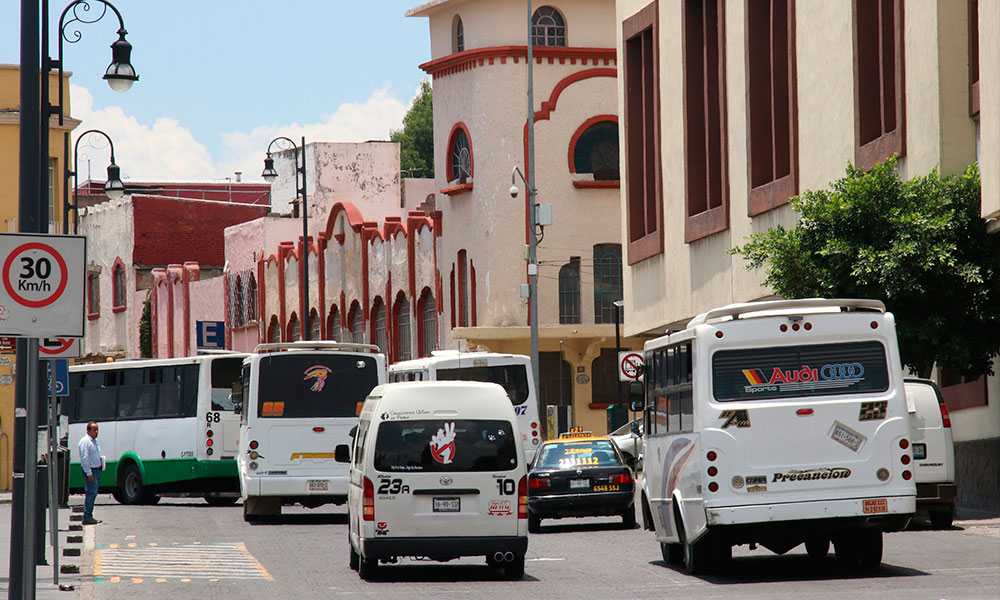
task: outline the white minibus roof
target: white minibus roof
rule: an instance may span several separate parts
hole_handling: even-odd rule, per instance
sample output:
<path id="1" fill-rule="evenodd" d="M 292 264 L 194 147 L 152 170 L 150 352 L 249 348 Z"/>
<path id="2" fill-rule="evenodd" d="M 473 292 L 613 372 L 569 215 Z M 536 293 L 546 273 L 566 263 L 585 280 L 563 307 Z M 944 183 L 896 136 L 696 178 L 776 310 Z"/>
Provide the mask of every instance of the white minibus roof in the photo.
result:
<path id="1" fill-rule="evenodd" d="M 881 301 L 870 299 L 840 299 L 811 298 L 807 299 L 779 300 L 732 304 L 707 311 L 696 316 L 687 325 L 688 329 L 698 325 L 725 320 L 771 316 L 778 316 L 788 314 L 811 314 L 825 312 L 855 311 L 859 310 L 885 312 L 885 306 Z"/>

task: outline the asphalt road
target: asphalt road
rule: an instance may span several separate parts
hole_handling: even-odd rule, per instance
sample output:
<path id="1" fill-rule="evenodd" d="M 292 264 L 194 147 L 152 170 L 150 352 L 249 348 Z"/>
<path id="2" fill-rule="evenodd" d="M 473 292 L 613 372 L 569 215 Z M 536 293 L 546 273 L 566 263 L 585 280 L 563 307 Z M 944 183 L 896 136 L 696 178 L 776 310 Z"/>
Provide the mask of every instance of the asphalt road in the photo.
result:
<path id="1" fill-rule="evenodd" d="M 873 573 L 863 574 L 842 571 L 831 556 L 819 563 L 808 558 L 802 546 L 780 557 L 764 549 L 735 548 L 731 570 L 724 575 L 693 578 L 675 565 L 665 566 L 651 533 L 638 529 L 624 530 L 617 519 L 578 519 L 543 522 L 542 533 L 530 535 L 525 578 L 521 581 L 505 581 L 481 560 L 464 560 L 443 564 L 408 560 L 383 568 L 378 582 L 364 582 L 348 566 L 346 508 L 328 506 L 314 511 L 295 507 L 273 522 L 251 525 L 242 521 L 242 507 L 210 507 L 201 500 L 166 498 L 157 506 L 124 507 L 102 494 L 94 515 L 105 522 L 87 529 L 83 577 L 79 597 L 100 599 L 181 598 L 243 600 L 287 598 L 396 597 L 436 599 L 457 597 L 506 598 L 898 598 L 1000 598 L 1000 520 L 960 521 L 949 531 L 934 531 L 925 522 L 905 532 L 886 535 L 882 568 Z"/>

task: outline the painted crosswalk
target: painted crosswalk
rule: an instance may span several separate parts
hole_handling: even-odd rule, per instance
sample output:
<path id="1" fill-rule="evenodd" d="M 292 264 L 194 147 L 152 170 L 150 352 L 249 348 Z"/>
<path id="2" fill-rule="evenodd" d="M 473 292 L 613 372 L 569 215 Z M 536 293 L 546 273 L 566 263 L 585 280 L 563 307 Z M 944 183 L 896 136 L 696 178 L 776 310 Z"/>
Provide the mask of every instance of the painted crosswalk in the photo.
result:
<path id="1" fill-rule="evenodd" d="M 134 543 L 124 547 L 113 544 L 105 548 L 95 549 L 94 560 L 94 576 L 97 583 L 155 583 L 228 580 L 239 579 L 258 579 L 274 581 L 272 577 L 258 560 L 248 551 L 243 543 L 193 544 L 175 544 L 168 546 L 153 545 L 141 547 Z"/>

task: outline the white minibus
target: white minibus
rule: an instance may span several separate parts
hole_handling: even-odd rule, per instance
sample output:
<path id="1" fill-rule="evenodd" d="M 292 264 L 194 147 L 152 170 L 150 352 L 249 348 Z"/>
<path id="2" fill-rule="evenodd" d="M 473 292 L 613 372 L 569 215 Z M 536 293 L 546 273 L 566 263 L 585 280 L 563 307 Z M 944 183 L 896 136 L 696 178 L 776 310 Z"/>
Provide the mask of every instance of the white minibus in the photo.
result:
<path id="1" fill-rule="evenodd" d="M 342 504 L 347 501 L 348 465 L 334 459 L 340 454 L 343 461 L 348 460 L 352 430 L 356 427 L 361 404 L 372 389 L 385 381 L 385 360 L 377 346 L 323 341 L 302 341 L 298 342 L 261 344 L 243 362 L 241 384 L 232 390 L 240 417 L 239 481 L 246 521 L 281 514 L 282 505 L 297 503 L 312 509 L 329 503 Z"/>
<path id="2" fill-rule="evenodd" d="M 400 558 L 415 556 L 443 562 L 465 556 L 478 556 L 513 580 L 523 576 L 528 538 L 528 518 L 526 465 L 517 441 L 519 430 L 517 420 L 503 388 L 495 384 L 475 382 L 424 382 L 389 384 L 375 388 L 362 406 L 351 470 L 349 510 L 350 566 L 367 580 L 377 574 L 380 563 L 396 563 Z"/>
<path id="3" fill-rule="evenodd" d="M 233 383 L 239 380 L 241 365 L 246 354 L 215 353 L 184 358 L 120 361 L 69 367 L 69 395 L 61 402 L 61 413 L 69 420 L 68 440 L 71 458 L 70 491 L 83 492 L 83 476 L 79 464 L 78 440 L 85 434 L 87 422 L 94 421 L 99 425 L 98 443 L 106 459 L 106 469 L 101 475 L 101 491 L 108 491 L 122 504 L 152 504 L 158 502 L 161 494 L 202 495 L 212 505 L 234 505 L 239 490 L 236 461 L 239 425 L 230 397 Z"/>
<path id="4" fill-rule="evenodd" d="M 882 532 L 903 529 L 915 510 L 915 490 L 906 399 L 893 317 L 878 300 L 807 299 L 769 301 L 725 306 L 697 316 L 683 330 L 645 342 L 644 384 L 632 384 L 633 409 L 644 409 L 644 478 L 640 500 L 644 526 L 654 531 L 666 562 L 683 562 L 688 572 L 709 572 L 728 563 L 733 545 L 760 545 L 780 555 L 803 543 L 811 557 L 825 557 L 832 541 L 838 561 L 850 567 L 877 568 L 882 557 Z"/>
<path id="5" fill-rule="evenodd" d="M 518 418 L 521 434 L 521 444 L 525 459 L 529 463 L 542 439 L 540 427 L 537 397 L 533 382 L 530 357 L 522 355 L 482 352 L 461 352 L 453 350 L 436 350 L 428 357 L 395 363 L 389 366 L 389 382 L 449 380 L 476 381 L 500 384 L 506 391 Z"/>

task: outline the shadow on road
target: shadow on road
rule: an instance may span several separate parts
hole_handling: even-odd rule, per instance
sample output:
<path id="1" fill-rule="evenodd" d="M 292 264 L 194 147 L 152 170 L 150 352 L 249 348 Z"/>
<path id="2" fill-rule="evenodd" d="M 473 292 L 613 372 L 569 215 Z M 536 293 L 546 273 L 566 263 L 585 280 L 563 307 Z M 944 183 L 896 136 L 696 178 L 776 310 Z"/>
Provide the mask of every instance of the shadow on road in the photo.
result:
<path id="1" fill-rule="evenodd" d="M 255 526 L 282 525 L 347 525 L 349 516 L 345 513 L 319 513 L 309 514 L 299 513 L 297 514 L 285 514 L 276 516 L 258 517 L 258 519 L 249 524 Z"/>
<path id="2" fill-rule="evenodd" d="M 721 585 L 755 583 L 770 583 L 816 581 L 828 581 L 925 576 L 931 574 L 920 570 L 884 563 L 879 568 L 872 570 L 848 569 L 838 564 L 833 556 L 817 560 L 805 555 L 773 555 L 769 556 L 749 556 L 735 557 L 723 568 L 724 572 L 710 575 L 694 576 L 706 582 Z M 662 561 L 651 561 L 650 565 L 658 565 L 675 570 L 686 575 L 683 565 L 668 565 Z"/>
<path id="3" fill-rule="evenodd" d="M 512 583 L 540 581 L 527 573 L 520 580 L 506 580 L 501 572 L 486 565 L 454 564 L 442 563 L 431 561 L 419 561 L 396 565 L 384 564 L 379 565 L 377 577 L 367 581 L 371 583 L 428 582 L 439 582 L 443 583 L 454 582 L 489 581 L 508 581 Z"/>
<path id="4" fill-rule="evenodd" d="M 638 525 L 630 528 L 625 528 L 621 522 L 593 523 L 575 523 L 571 520 L 557 522 L 560 524 L 552 525 L 546 525 L 547 521 L 543 521 L 540 531 L 536 534 L 531 535 L 580 532 L 638 529 Z"/>

